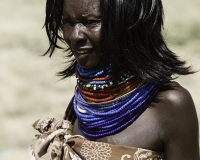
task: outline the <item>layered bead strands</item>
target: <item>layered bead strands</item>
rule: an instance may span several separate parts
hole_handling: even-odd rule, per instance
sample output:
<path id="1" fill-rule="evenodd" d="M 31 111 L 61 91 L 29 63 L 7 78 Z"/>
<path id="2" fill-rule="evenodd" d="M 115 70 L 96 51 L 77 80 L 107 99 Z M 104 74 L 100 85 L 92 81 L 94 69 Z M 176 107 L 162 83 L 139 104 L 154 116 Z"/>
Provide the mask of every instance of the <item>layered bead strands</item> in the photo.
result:
<path id="1" fill-rule="evenodd" d="M 134 76 L 128 71 L 124 68 L 121 69 L 119 81 L 117 83 L 113 83 L 113 78 L 111 75 L 111 69 L 102 70 L 98 68 L 94 69 L 84 69 L 77 66 L 77 86 L 75 90 L 75 96 L 73 102 L 74 106 L 74 110 L 77 116 L 78 120 L 79 127 L 83 134 L 88 137 L 94 138 L 98 138 L 114 134 L 122 130 L 135 121 L 141 114 L 147 108 L 148 104 L 162 86 L 163 83 L 155 84 L 148 82 L 143 82 L 141 79 Z"/>

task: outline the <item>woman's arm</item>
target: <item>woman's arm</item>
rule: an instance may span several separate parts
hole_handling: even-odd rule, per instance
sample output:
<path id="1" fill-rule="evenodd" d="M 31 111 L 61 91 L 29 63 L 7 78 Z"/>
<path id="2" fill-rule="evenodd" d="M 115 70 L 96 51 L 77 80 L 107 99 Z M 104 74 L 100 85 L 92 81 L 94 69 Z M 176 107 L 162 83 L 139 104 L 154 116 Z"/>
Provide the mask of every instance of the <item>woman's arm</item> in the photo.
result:
<path id="1" fill-rule="evenodd" d="M 190 94 L 187 90 L 183 88 L 179 85 L 177 85 L 174 89 L 167 92 L 165 97 L 167 97 L 167 103 L 168 105 L 164 107 L 165 112 L 161 112 L 163 113 L 162 120 L 161 133 L 164 145 L 165 159 L 166 160 L 199 160 L 199 142 L 198 121 L 197 116 L 194 104 Z"/>

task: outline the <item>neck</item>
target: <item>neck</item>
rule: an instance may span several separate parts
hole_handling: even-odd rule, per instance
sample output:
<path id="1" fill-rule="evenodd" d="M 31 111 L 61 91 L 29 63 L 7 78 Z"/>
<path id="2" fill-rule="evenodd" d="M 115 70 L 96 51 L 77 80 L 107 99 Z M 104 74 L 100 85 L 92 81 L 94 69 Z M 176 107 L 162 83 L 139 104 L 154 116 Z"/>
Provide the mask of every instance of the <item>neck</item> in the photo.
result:
<path id="1" fill-rule="evenodd" d="M 118 83 L 113 83 L 113 78 L 111 74 L 111 70 L 109 68 L 105 70 L 95 69 L 88 70 L 79 68 L 77 68 L 77 87 L 75 91 L 74 105 L 74 109 L 78 118 L 79 127 L 83 134 L 91 138 L 98 138 L 114 134 L 120 131 L 125 128 L 136 120 L 143 112 L 147 108 L 148 104 L 151 100 L 161 88 L 162 84 L 154 84 L 149 82 L 145 82 L 138 78 L 130 74 L 130 72 L 123 68 L 120 73 L 120 77 L 117 82 Z"/>
<path id="2" fill-rule="evenodd" d="M 115 99 L 135 89 L 141 85 L 142 84 L 142 80 L 141 79 L 134 76 L 127 70 L 125 68 L 121 68 L 120 75 L 119 79 L 116 81 L 114 80 L 112 75 L 111 74 L 111 69 L 109 68 L 105 69 L 107 70 L 95 69 L 83 69 L 78 66 L 77 69 L 76 73 L 77 81 L 77 86 L 80 91 L 81 94 L 86 101 L 96 103 L 103 102 Z"/>

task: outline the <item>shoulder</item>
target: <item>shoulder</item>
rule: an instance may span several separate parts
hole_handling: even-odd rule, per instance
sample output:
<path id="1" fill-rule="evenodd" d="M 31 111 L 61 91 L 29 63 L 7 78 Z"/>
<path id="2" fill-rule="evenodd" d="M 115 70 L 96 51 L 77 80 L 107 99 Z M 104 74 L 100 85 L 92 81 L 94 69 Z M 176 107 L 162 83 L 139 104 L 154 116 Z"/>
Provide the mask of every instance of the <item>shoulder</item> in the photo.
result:
<path id="1" fill-rule="evenodd" d="M 187 110 L 193 108 L 195 108 L 194 105 L 193 99 L 192 99 L 191 95 L 188 90 L 187 90 L 178 83 L 173 81 L 174 82 L 169 82 L 164 85 L 159 92 L 155 98 L 155 102 L 158 102 L 160 107 L 166 111 L 174 111 Z M 153 103 L 154 105 L 154 100 Z"/>
<path id="2" fill-rule="evenodd" d="M 192 98 L 189 92 L 189 91 L 184 88 L 179 84 L 176 82 L 170 82 L 166 84 L 165 84 L 157 96 L 157 98 L 159 101 L 159 107 L 157 107 L 159 113 L 162 113 L 160 117 L 161 122 L 165 123 L 166 127 L 169 125 L 171 127 L 176 124 L 176 125 L 180 124 L 178 125 L 184 124 L 182 125 L 187 125 L 187 123 L 191 123 L 198 120 L 197 119 L 197 118 L 195 106 Z"/>
<path id="3" fill-rule="evenodd" d="M 165 147 L 165 152 L 167 155 L 174 156 L 173 154 L 176 152 L 177 159 L 184 155 L 186 157 L 189 155 L 197 155 L 198 151 L 198 121 L 195 106 L 191 96 L 189 92 L 179 84 L 176 82 L 170 82 L 165 84 L 157 96 L 157 98 L 159 101 L 159 105 L 156 109 L 158 114 L 159 120 L 159 134 L 162 140 Z"/>
<path id="4" fill-rule="evenodd" d="M 179 104 L 183 102 L 182 100 L 183 100 L 193 103 L 191 96 L 189 92 L 189 91 L 184 88 L 178 83 L 174 81 L 173 82 L 169 82 L 165 84 L 162 88 L 159 96 L 163 96 L 167 101 L 168 99 L 168 102 L 175 104 Z"/>
<path id="5" fill-rule="evenodd" d="M 191 115 L 192 114 L 196 114 L 195 106 L 191 95 L 188 90 L 187 90 L 181 86 L 181 85 L 176 82 L 170 82 L 165 84 L 158 95 L 161 100 L 162 105 L 164 110 L 165 110 L 167 114 L 170 113 L 170 115 L 171 119 L 173 115 L 176 116 L 172 118 L 174 118 L 178 116 L 186 116 L 187 114 L 187 117 Z M 169 116 L 168 114 L 167 116 Z"/>

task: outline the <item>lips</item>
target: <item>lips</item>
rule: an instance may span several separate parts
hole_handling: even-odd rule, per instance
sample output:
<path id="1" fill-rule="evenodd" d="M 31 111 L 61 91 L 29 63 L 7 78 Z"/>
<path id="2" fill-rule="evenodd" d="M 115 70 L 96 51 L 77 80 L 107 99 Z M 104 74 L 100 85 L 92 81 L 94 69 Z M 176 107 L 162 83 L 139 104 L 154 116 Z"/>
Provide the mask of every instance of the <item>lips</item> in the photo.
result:
<path id="1" fill-rule="evenodd" d="M 90 49 L 91 50 L 87 50 L 75 51 L 75 52 L 79 54 L 87 54 L 92 50 Z"/>
<path id="2" fill-rule="evenodd" d="M 93 49 L 86 49 L 82 50 L 73 50 L 74 55 L 77 57 L 84 57 L 92 53 L 93 51 Z"/>

